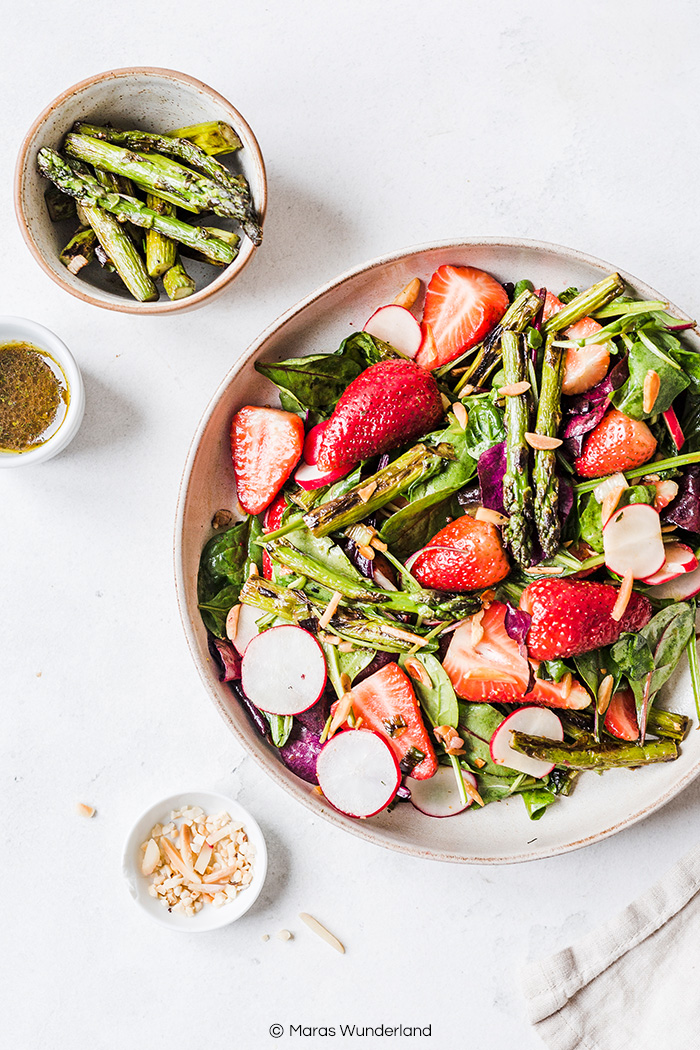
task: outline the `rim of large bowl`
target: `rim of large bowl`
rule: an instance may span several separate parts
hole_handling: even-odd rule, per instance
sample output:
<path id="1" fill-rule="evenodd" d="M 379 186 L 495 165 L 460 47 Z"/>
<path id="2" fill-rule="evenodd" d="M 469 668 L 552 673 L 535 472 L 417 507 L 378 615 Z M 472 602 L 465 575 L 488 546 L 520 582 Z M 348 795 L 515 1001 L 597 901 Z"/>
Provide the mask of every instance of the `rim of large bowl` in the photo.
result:
<path id="1" fill-rule="evenodd" d="M 106 71 L 86 78 L 66 89 L 49 103 L 35 119 L 22 140 L 15 167 L 13 192 L 15 213 L 21 234 L 34 259 L 45 273 L 62 289 L 80 300 L 101 308 L 124 313 L 159 315 L 195 309 L 217 294 L 243 270 L 257 250 L 246 238 L 243 249 L 232 263 L 208 285 L 189 297 L 180 300 L 149 303 L 126 300 L 105 301 L 81 288 L 74 287 L 63 280 L 47 263 L 32 234 L 32 228 L 23 208 L 22 185 L 27 155 L 37 133 L 55 109 L 73 95 L 105 80 L 140 75 L 165 77 L 204 92 L 230 113 L 232 125 L 246 138 L 245 148 L 251 151 L 255 163 L 260 169 L 261 188 L 256 201 L 256 208 L 263 226 L 267 207 L 267 177 L 263 155 L 253 130 L 239 111 L 218 91 L 199 79 L 178 71 L 163 67 L 135 66 Z"/>

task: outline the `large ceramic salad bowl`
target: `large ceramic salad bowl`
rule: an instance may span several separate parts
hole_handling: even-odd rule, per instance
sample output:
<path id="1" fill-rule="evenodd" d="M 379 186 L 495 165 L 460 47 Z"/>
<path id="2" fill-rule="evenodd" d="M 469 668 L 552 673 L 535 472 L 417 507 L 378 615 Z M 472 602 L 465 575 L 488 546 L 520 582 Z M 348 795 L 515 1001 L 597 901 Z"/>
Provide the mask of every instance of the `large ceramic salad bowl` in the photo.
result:
<path id="1" fill-rule="evenodd" d="M 175 532 L 175 561 L 178 598 L 187 640 L 201 676 L 221 716 L 243 746 L 278 784 L 311 810 L 352 833 L 383 846 L 426 858 L 473 863 L 507 863 L 556 855 L 605 838 L 653 812 L 678 793 L 700 772 L 700 741 L 694 732 L 683 742 L 679 759 L 637 772 L 611 770 L 603 777 L 583 776 L 571 797 L 553 805 L 539 823 L 531 824 L 518 797 L 443 820 L 427 817 L 409 805 L 401 805 L 368 820 L 351 819 L 332 808 L 315 788 L 299 779 L 280 763 L 273 749 L 260 737 L 227 685 L 220 683 L 197 606 L 197 574 L 201 550 L 212 534 L 211 518 L 219 509 L 235 507 L 234 477 L 229 444 L 230 419 L 242 406 L 272 404 L 274 395 L 272 386 L 255 370 L 255 363 L 335 350 L 343 338 L 360 328 L 377 307 L 391 300 L 414 276 L 426 280 L 442 263 L 479 267 L 505 283 L 527 277 L 537 285 L 559 290 L 574 285 L 582 289 L 606 277 L 615 267 L 575 251 L 534 241 L 478 239 L 442 243 L 406 250 L 372 261 L 333 280 L 287 312 L 265 331 L 234 365 L 215 394 L 196 432 L 184 471 Z M 681 713 L 693 717 L 695 703 L 684 663 L 665 688 L 664 701 Z M 634 297 L 653 300 L 666 298 L 631 276 L 618 270 Z M 700 351 L 700 341 L 691 332 L 689 342 Z M 669 307 L 681 320 L 688 320 L 680 309 Z"/>

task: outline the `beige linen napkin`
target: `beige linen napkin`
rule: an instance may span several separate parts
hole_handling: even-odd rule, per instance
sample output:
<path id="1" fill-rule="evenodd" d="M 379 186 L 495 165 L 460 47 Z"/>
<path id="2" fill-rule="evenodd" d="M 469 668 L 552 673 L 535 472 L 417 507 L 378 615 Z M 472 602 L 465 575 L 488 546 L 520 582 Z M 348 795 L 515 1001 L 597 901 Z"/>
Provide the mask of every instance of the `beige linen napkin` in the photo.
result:
<path id="1" fill-rule="evenodd" d="M 657 883 L 619 915 L 576 944 L 539 963 L 529 966 L 523 980 L 531 1024 L 551 1050 L 700 1050 L 700 846 L 696 847 Z"/>

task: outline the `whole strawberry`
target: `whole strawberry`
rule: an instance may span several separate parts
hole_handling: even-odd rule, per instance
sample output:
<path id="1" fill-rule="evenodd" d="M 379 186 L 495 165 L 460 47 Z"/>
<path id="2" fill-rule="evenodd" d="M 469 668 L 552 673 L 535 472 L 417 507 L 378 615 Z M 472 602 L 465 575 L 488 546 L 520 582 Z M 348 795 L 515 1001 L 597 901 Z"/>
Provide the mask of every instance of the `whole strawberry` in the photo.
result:
<path id="1" fill-rule="evenodd" d="M 643 465 L 650 460 L 656 450 L 657 442 L 649 427 L 642 421 L 635 420 L 612 407 L 587 437 L 581 455 L 575 462 L 575 469 L 580 476 L 593 478 L 630 470 Z"/>
<path id="2" fill-rule="evenodd" d="M 373 365 L 361 373 L 347 388 L 338 402 L 324 432 L 318 452 L 317 467 L 323 472 L 352 467 L 363 460 L 390 450 L 419 438 L 437 425 L 443 416 L 442 400 L 435 378 L 409 360 L 390 360 Z"/>
<path id="3" fill-rule="evenodd" d="M 617 622 L 611 615 L 619 593 L 618 588 L 608 584 L 585 581 L 557 580 L 538 580 L 528 585 L 521 595 L 520 608 L 530 614 L 532 619 L 526 642 L 530 656 L 537 660 L 564 658 L 593 650 L 617 641 L 623 632 L 639 630 L 647 624 L 652 614 L 651 604 L 646 597 L 633 591 L 623 617 Z"/>
<path id="4" fill-rule="evenodd" d="M 488 587 L 504 579 L 510 571 L 510 565 L 502 545 L 499 530 L 489 522 L 478 520 L 466 514 L 446 526 L 436 534 L 416 557 L 412 564 L 411 570 L 416 579 L 425 587 L 443 591 L 462 591 Z"/>

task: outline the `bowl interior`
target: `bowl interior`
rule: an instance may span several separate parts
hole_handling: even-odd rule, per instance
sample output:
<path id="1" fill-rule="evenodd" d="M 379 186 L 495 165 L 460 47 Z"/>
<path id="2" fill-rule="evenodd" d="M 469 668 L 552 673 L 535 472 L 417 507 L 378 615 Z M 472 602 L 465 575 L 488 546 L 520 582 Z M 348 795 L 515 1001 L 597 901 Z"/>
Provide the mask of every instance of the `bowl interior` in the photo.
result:
<path id="1" fill-rule="evenodd" d="M 261 892 L 267 874 L 267 852 L 265 840 L 258 824 L 245 808 L 232 799 L 212 792 L 193 791 L 174 794 L 154 804 L 139 817 L 128 836 L 125 844 L 122 863 L 123 872 L 130 895 L 154 920 L 172 929 L 191 933 L 217 929 L 238 919 L 252 907 Z M 187 806 L 199 806 L 209 815 L 227 811 L 233 820 L 243 824 L 249 840 L 256 848 L 252 882 L 232 900 L 220 908 L 207 905 L 193 916 L 172 913 L 148 893 L 150 880 L 141 874 L 140 868 L 142 856 L 141 846 L 156 823 L 168 823 L 171 812 Z"/>
<path id="2" fill-rule="evenodd" d="M 263 334 L 229 373 L 212 400 L 195 437 L 184 474 L 175 537 L 178 596 L 187 638 L 200 674 L 225 721 L 248 750 L 277 782 L 312 810 L 349 831 L 384 846 L 435 859 L 503 863 L 563 853 L 611 834 L 662 805 L 700 772 L 700 740 L 691 732 L 677 761 L 636 772 L 623 770 L 582 777 L 571 797 L 559 800 L 536 825 L 528 820 L 522 800 L 517 798 L 447 819 L 428 818 L 406 803 L 367 821 L 355 821 L 333 810 L 316 791 L 283 767 L 270 747 L 261 739 L 225 685 L 219 683 L 197 607 L 196 580 L 200 551 L 212 532 L 210 521 L 217 509 L 234 507 L 235 489 L 228 439 L 231 416 L 243 405 L 275 403 L 275 389 L 255 371 L 254 362 L 335 350 L 346 335 L 361 328 L 376 307 L 390 301 L 415 275 L 426 281 L 440 263 L 469 264 L 488 270 L 503 282 L 526 278 L 557 291 L 572 285 L 587 287 L 615 268 L 567 249 L 530 242 L 481 242 L 433 246 L 386 257 L 338 279 L 293 308 Z M 666 702 L 675 710 L 692 715 L 692 696 L 687 671 L 681 671 L 666 689 Z M 644 298 L 663 299 L 662 295 L 623 272 L 634 294 Z M 700 350 L 700 340 L 690 337 Z"/>
<path id="3" fill-rule="evenodd" d="M 164 133 L 178 128 L 210 120 L 224 121 L 232 125 L 243 141 L 243 149 L 218 159 L 233 171 L 244 175 L 249 183 L 256 208 L 263 217 L 266 203 L 265 172 L 257 141 L 242 116 L 218 93 L 193 79 L 171 71 L 121 70 L 78 84 L 58 98 L 38 120 L 20 157 L 16 180 L 17 207 L 23 234 L 52 277 L 80 297 L 118 309 L 158 312 L 166 306 L 170 309 L 191 307 L 217 288 L 225 284 L 243 268 L 255 250 L 249 239 L 242 235 L 239 254 L 231 265 L 223 269 L 189 258 L 184 260 L 186 268 L 195 281 L 197 290 L 193 296 L 170 303 L 161 286 L 159 302 L 136 303 L 117 276 L 109 273 L 95 261 L 83 269 L 80 275 L 73 275 L 60 263 L 59 254 L 76 230 L 77 218 L 53 224 L 47 212 L 44 194 L 50 183 L 39 174 L 36 165 L 37 153 L 42 147 L 59 148 L 65 135 L 77 120 Z M 196 216 L 182 212 L 183 220 L 193 223 L 240 231 L 234 220 L 212 216 Z"/>

